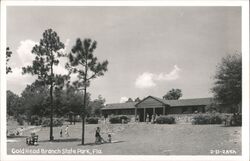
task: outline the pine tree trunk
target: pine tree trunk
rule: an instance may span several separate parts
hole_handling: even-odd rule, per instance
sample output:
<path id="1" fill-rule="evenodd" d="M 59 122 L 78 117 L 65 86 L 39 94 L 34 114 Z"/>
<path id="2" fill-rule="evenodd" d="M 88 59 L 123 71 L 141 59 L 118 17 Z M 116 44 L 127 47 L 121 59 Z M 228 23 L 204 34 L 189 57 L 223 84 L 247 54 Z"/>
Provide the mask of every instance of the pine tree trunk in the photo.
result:
<path id="1" fill-rule="evenodd" d="M 50 141 L 53 141 L 54 140 L 53 133 L 53 111 L 54 113 L 53 106 L 53 84 L 52 77 L 51 79 L 50 94 L 50 102 L 51 108 L 50 123 Z M 53 76 L 53 63 L 51 63 L 51 77 Z"/>
<path id="2" fill-rule="evenodd" d="M 51 108 L 50 123 L 50 141 L 53 141 L 54 140 L 53 133 L 53 85 L 51 85 L 50 90 L 50 98 Z"/>
<path id="3" fill-rule="evenodd" d="M 84 92 L 84 101 L 83 105 L 82 120 L 82 145 L 84 145 L 84 141 L 85 127 L 85 116 L 86 102 L 86 92 L 87 94 L 86 90 L 86 86 L 85 85 Z"/>
<path id="4" fill-rule="evenodd" d="M 84 83 L 85 81 L 84 88 L 84 100 L 82 114 L 82 145 L 84 145 L 84 141 L 85 127 L 85 114 L 86 104 L 87 94 L 86 96 L 87 92 L 87 79 L 88 65 L 87 67 L 88 63 L 88 57 L 86 53 L 86 57 L 85 60 L 86 60 L 85 64 L 85 68 Z"/>

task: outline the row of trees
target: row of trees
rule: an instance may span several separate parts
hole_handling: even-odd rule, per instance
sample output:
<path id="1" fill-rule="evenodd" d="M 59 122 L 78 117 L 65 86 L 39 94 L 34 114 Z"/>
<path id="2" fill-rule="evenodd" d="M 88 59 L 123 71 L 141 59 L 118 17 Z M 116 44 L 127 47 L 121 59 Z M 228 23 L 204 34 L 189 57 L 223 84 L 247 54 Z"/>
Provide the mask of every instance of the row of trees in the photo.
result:
<path id="1" fill-rule="evenodd" d="M 93 53 L 97 46 L 97 42 L 90 39 L 86 39 L 82 40 L 78 38 L 70 53 L 68 54 L 62 53 L 62 49 L 65 47 L 57 33 L 51 29 L 47 29 L 43 34 L 40 40 L 39 44 L 34 46 L 31 52 L 35 55 L 35 59 L 33 60 L 32 65 L 28 66 L 22 68 L 24 74 L 29 74 L 37 76 L 36 81 L 31 86 L 26 87 L 31 90 L 35 86 L 43 89 L 42 92 L 38 90 L 37 92 L 40 94 L 48 94 L 49 92 L 49 97 L 40 97 L 42 103 L 46 104 L 46 111 L 40 111 L 33 105 L 33 110 L 38 111 L 39 114 L 48 113 L 50 116 L 50 141 L 54 140 L 53 133 L 53 120 L 54 114 L 59 108 L 55 107 L 63 104 L 60 97 L 65 96 L 69 96 L 68 92 L 71 91 L 74 95 L 73 100 L 76 95 L 76 98 L 81 95 L 84 99 L 79 102 L 82 107 L 80 111 L 82 118 L 82 144 L 84 144 L 84 136 L 85 118 L 87 115 L 86 108 L 87 110 L 88 100 L 87 87 L 89 87 L 91 80 L 100 76 L 103 76 L 107 70 L 108 62 L 107 60 L 103 62 L 98 62 L 98 58 L 93 55 Z M 68 74 L 62 75 L 54 72 L 54 67 L 60 64 L 59 59 L 61 57 L 68 57 L 68 62 L 65 67 L 68 71 Z M 76 74 L 78 79 L 74 82 L 70 82 L 70 78 L 71 74 Z M 7 50 L 6 54 L 8 63 L 11 53 Z M 11 68 L 7 67 L 6 71 L 7 75 L 11 70 Z M 21 94 L 25 96 L 25 93 Z M 33 95 L 31 98 L 33 99 Z"/>
<path id="2" fill-rule="evenodd" d="M 36 116 L 43 117 L 50 116 L 50 108 L 48 108 L 50 104 L 49 93 L 49 88 L 45 86 L 40 85 L 35 82 L 30 85 L 27 85 L 23 92 L 22 91 L 21 96 L 19 96 L 13 92 L 8 90 L 7 93 L 7 114 L 11 116 L 15 116 L 16 119 L 21 116 L 25 116 L 26 120 L 29 121 L 31 120 L 31 116 L 38 115 Z M 53 94 L 54 96 L 54 113 L 56 117 L 67 117 L 67 113 L 68 114 L 72 112 L 76 114 L 81 114 L 81 110 L 83 106 L 83 92 L 76 90 L 71 86 L 66 88 L 61 90 L 55 90 Z M 101 112 L 101 108 L 104 107 L 105 99 L 100 96 L 92 101 L 89 93 L 87 93 L 87 102 L 88 106 L 85 110 L 86 116 L 100 116 Z"/>

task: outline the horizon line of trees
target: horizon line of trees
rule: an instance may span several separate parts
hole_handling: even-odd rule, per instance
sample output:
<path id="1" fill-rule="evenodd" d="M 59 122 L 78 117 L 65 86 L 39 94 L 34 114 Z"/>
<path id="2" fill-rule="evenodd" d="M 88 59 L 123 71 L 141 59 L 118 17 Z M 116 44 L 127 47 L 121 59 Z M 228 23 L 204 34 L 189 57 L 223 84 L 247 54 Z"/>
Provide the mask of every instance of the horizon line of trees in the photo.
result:
<path id="1" fill-rule="evenodd" d="M 25 89 L 22 92 L 20 96 L 10 90 L 7 90 L 7 114 L 16 118 L 21 117 L 19 116 L 25 117 L 26 121 L 30 122 L 31 116 L 35 115 L 39 117 L 50 117 L 50 111 L 49 106 L 50 108 L 49 95 L 49 86 L 43 86 L 36 82 L 35 82 L 30 85 L 27 85 Z M 81 111 L 83 104 L 83 91 L 77 90 L 72 86 L 68 86 L 65 89 L 55 90 L 53 94 L 54 96 L 54 100 L 55 106 L 54 111 L 55 117 L 68 117 L 68 113 L 73 113 L 76 115 L 81 115 Z M 105 103 L 105 99 L 100 95 L 96 98 L 92 100 L 90 93 L 87 93 L 87 107 L 85 112 L 87 117 L 97 117 L 101 116 L 101 108 L 103 108 Z"/>

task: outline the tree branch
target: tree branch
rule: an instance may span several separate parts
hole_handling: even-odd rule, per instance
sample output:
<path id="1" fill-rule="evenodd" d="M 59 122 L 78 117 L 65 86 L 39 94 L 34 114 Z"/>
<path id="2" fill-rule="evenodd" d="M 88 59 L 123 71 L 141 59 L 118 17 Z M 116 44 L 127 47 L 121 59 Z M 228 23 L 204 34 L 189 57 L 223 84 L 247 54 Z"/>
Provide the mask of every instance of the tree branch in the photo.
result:
<path id="1" fill-rule="evenodd" d="M 97 74 L 97 73 L 96 71 L 93 75 L 86 79 L 88 80 L 93 79 Z"/>

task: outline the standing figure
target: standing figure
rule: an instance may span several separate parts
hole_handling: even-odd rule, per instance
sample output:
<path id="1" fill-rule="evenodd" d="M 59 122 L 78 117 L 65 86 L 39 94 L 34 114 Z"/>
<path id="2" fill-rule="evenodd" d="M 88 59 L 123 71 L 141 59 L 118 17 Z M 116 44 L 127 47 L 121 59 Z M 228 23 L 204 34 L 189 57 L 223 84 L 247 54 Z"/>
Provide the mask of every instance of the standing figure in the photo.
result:
<path id="1" fill-rule="evenodd" d="M 65 136 L 69 137 L 69 135 L 68 128 L 69 130 L 68 124 L 65 129 Z"/>
<path id="2" fill-rule="evenodd" d="M 112 141 L 111 134 L 108 134 L 108 142 L 111 143 Z"/>
<path id="3" fill-rule="evenodd" d="M 153 114 L 151 119 L 151 123 L 154 124 L 155 122 L 155 114 Z"/>
<path id="4" fill-rule="evenodd" d="M 146 122 L 148 125 L 149 119 L 149 114 L 147 112 L 146 118 Z"/>
<path id="5" fill-rule="evenodd" d="M 104 141 L 100 134 L 100 127 L 97 127 L 95 135 L 96 140 L 95 141 L 96 144 L 99 144 L 100 142 L 100 144 Z"/>
<path id="6" fill-rule="evenodd" d="M 61 126 L 60 133 L 60 137 L 62 137 L 63 130 Z"/>
<path id="7" fill-rule="evenodd" d="M 139 123 L 140 122 L 140 118 L 138 114 L 136 117 L 136 122 Z"/>

